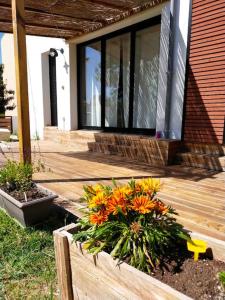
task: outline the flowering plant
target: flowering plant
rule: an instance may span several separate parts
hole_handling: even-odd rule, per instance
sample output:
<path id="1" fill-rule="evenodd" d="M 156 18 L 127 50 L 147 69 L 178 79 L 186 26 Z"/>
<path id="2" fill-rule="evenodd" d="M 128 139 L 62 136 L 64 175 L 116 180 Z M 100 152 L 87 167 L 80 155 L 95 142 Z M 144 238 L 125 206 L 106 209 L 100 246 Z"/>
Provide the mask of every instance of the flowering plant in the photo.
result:
<path id="1" fill-rule="evenodd" d="M 188 235 L 184 230 L 182 225 L 178 224 L 173 216 L 177 212 L 171 207 L 165 205 L 162 201 L 157 198 L 157 193 L 161 187 L 160 180 L 151 178 L 147 178 L 138 181 L 132 180 L 125 185 L 119 186 L 113 180 L 113 187 L 98 184 L 93 186 L 84 186 L 84 199 L 88 205 L 88 209 L 87 213 L 79 222 L 82 230 L 74 235 L 74 240 L 83 242 L 83 247 L 94 255 L 103 250 L 109 252 L 112 256 L 120 261 L 124 260 L 133 266 L 143 271 L 150 272 L 155 268 L 155 266 L 161 263 L 164 257 L 168 255 L 169 249 L 183 239 L 188 239 Z"/>

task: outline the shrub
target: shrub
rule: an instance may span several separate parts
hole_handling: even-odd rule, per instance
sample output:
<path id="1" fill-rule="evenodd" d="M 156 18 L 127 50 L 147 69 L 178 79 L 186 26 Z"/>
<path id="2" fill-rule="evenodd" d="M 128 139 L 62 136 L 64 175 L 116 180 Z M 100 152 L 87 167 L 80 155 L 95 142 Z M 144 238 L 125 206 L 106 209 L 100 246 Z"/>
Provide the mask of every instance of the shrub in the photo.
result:
<path id="1" fill-rule="evenodd" d="M 2 64 L 0 64 L 0 113 L 1 115 L 5 115 L 6 110 L 10 110 L 10 111 L 15 109 L 15 104 L 11 102 L 13 102 L 15 93 L 13 90 L 9 90 L 7 89 L 7 85 L 5 84 L 3 79 L 4 65 Z"/>
<path id="2" fill-rule="evenodd" d="M 115 182 L 113 187 L 101 185 L 89 186 L 84 186 L 84 200 L 87 200 L 88 208 L 87 214 L 79 221 L 82 230 L 74 235 L 74 240 L 83 242 L 84 248 L 94 255 L 98 253 L 102 250 L 109 252 L 114 258 L 118 258 L 119 262 L 124 260 L 136 268 L 146 272 L 150 272 L 158 265 L 162 263 L 163 259 L 174 246 L 184 239 L 189 239 L 188 234 L 184 231 L 183 226 L 177 223 L 174 217 L 176 213 L 172 207 L 166 205 L 156 197 L 161 185 L 158 179 L 147 178 L 139 181 L 131 180 L 127 185 L 117 186 Z"/>
<path id="3" fill-rule="evenodd" d="M 0 171 L 0 185 L 4 186 L 8 191 L 11 191 L 16 190 L 25 192 L 29 190 L 32 186 L 33 184 L 32 180 L 32 176 L 34 171 L 33 165 L 31 164 L 24 164 L 9 160 L 8 160 L 6 164 Z"/>

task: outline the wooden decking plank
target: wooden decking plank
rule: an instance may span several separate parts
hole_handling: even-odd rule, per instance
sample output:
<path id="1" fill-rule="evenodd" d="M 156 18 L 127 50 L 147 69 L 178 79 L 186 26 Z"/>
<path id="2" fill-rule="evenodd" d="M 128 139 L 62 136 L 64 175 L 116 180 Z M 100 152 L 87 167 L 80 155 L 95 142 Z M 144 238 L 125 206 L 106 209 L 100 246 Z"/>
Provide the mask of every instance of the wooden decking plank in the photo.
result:
<path id="1" fill-rule="evenodd" d="M 165 203 L 170 204 L 176 209 L 181 211 L 182 210 L 201 216 L 209 218 L 217 222 L 225 225 L 225 220 L 224 215 L 223 213 L 219 214 L 218 213 L 218 209 L 216 212 L 213 208 L 211 211 L 207 211 L 202 207 L 192 204 L 187 203 L 189 202 L 182 201 L 177 198 L 169 196 L 170 195 L 165 195 L 165 197 L 160 197 Z"/>
<path id="2" fill-rule="evenodd" d="M 180 199 L 183 199 L 188 201 L 202 204 L 204 206 L 212 208 L 212 204 L 213 202 L 213 206 L 221 209 L 225 209 L 225 205 L 224 200 L 221 195 L 221 198 L 212 196 L 206 197 L 207 196 L 203 194 L 199 195 L 199 192 L 185 190 L 176 188 L 177 187 L 171 186 L 167 186 L 166 189 L 166 193 L 171 192 L 171 195 L 178 195 Z M 163 190 L 162 188 L 162 192 L 163 194 Z M 216 201 L 213 200 L 216 199 Z"/>
<path id="3" fill-rule="evenodd" d="M 65 198 L 70 199 L 63 202 L 70 211 L 74 211 L 79 215 L 80 198 L 83 192 L 82 188 L 84 184 L 93 184 L 98 183 L 111 184 L 111 178 L 119 178 L 118 183 L 122 184 L 128 181 L 131 177 L 141 178 L 146 176 L 160 178 L 163 183 L 163 186 L 159 196 L 162 200 L 176 208 L 179 214 L 178 220 L 188 228 L 195 231 L 225 240 L 225 173 L 209 172 L 207 170 L 184 168 L 177 166 L 171 166 L 163 168 L 156 168 L 143 163 L 133 162 L 123 157 L 104 155 L 80 151 L 78 146 L 76 151 L 71 151 L 71 148 L 47 141 L 43 142 L 39 141 L 41 152 L 36 154 L 36 161 L 40 157 L 45 163 L 47 169 L 49 168 L 53 171 L 36 174 L 34 178 L 38 180 L 41 184 L 61 195 L 63 200 Z M 18 157 L 18 152 L 13 147 L 13 153 L 13 157 Z M 1 164 L 5 158 L 1 158 Z"/>
<path id="4" fill-rule="evenodd" d="M 178 222 L 182 223 L 185 227 L 192 231 L 196 232 L 200 232 L 205 235 L 207 235 L 211 237 L 225 241 L 225 235 L 224 233 L 214 229 L 214 228 L 207 227 L 199 223 L 197 225 L 195 221 L 189 220 L 180 216 L 177 217 Z"/>

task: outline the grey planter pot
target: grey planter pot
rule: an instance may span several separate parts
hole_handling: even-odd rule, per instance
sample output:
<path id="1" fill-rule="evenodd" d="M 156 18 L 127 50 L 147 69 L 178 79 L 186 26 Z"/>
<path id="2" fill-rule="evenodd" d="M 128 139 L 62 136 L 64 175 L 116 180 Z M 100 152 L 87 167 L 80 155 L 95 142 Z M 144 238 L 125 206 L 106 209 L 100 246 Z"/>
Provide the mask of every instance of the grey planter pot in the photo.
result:
<path id="1" fill-rule="evenodd" d="M 4 209 L 10 216 L 15 218 L 22 226 L 27 227 L 38 223 L 46 219 L 54 207 L 53 204 L 53 200 L 58 197 L 58 196 L 39 186 L 37 187 L 44 192 L 48 196 L 24 203 L 18 201 L 2 190 L 0 188 L 0 208 Z"/>

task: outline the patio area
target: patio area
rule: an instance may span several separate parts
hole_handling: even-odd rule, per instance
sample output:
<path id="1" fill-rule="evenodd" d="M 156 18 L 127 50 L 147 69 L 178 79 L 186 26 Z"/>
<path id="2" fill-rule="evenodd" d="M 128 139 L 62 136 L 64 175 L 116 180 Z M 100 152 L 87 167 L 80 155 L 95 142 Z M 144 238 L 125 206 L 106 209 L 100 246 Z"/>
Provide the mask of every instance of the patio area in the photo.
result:
<path id="1" fill-rule="evenodd" d="M 145 164 L 133 162 L 121 157 L 97 154 L 79 150 L 79 146 L 76 148 L 48 141 L 36 141 L 32 143 L 33 161 L 41 161 L 45 167 L 45 172 L 37 173 L 34 179 L 43 186 L 53 191 L 61 197 L 57 202 L 71 212 L 78 215 L 82 213 L 78 209 L 84 205 L 80 200 L 83 185 L 99 183 L 110 184 L 112 178 L 116 179 L 120 184 L 126 182 L 132 178 L 154 177 L 160 178 L 163 185 L 160 195 L 161 200 L 177 209 L 179 221 L 185 225 L 190 230 L 199 232 L 218 239 L 225 240 L 225 173 L 220 173 L 198 169 L 192 169 L 179 166 L 171 166 L 164 168 L 154 168 Z M 17 143 L 0 144 L 5 155 L 1 154 L 1 165 L 6 158 L 15 159 L 19 157 Z"/>

